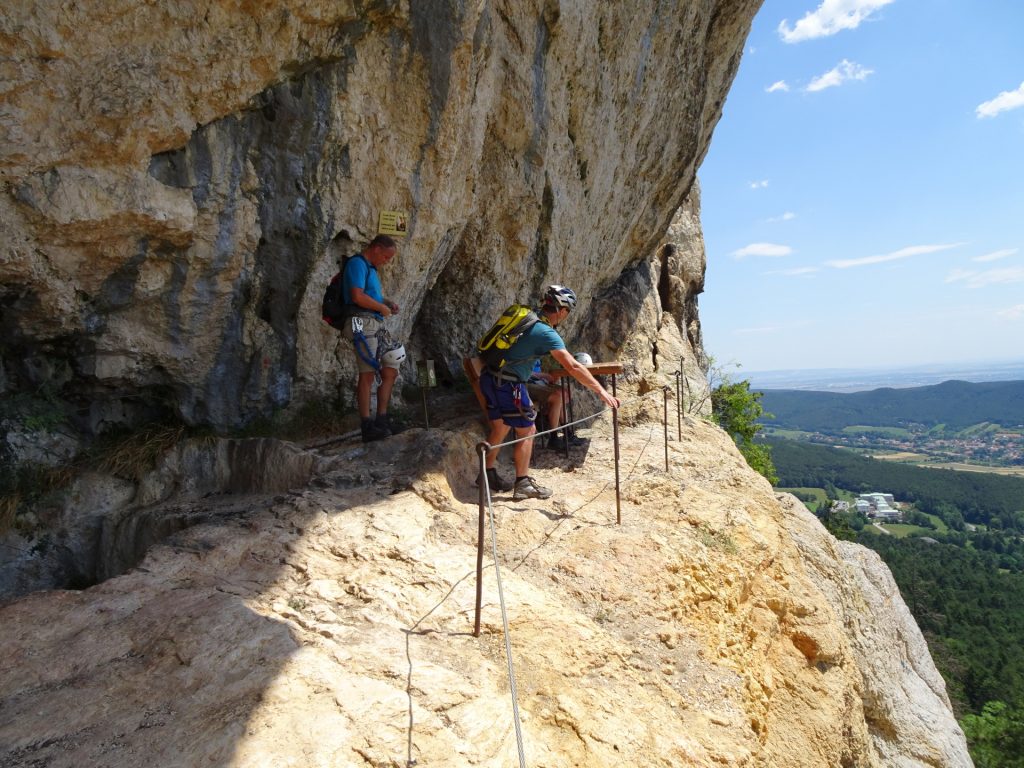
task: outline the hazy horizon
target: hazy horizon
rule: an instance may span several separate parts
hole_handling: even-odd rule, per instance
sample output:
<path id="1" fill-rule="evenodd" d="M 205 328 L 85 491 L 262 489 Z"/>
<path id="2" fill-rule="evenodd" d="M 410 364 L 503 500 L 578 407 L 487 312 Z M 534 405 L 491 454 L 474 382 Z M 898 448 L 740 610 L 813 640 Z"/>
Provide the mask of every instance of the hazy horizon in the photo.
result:
<path id="1" fill-rule="evenodd" d="M 800 389 L 839 392 L 861 391 L 885 387 L 902 388 L 937 384 L 949 380 L 960 380 L 978 383 L 998 381 L 1024 381 L 1024 357 L 988 360 L 952 361 L 915 365 L 895 366 L 807 368 L 777 368 L 761 370 L 747 370 L 743 367 L 725 366 L 725 372 L 730 378 L 749 380 L 753 389 Z"/>

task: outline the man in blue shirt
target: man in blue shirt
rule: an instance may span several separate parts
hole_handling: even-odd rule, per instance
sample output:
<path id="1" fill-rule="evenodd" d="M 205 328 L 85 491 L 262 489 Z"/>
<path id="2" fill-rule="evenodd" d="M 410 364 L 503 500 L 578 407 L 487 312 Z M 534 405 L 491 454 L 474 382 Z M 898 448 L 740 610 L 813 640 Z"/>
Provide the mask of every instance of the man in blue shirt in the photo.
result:
<path id="1" fill-rule="evenodd" d="M 405 356 L 404 347 L 392 343 L 384 325 L 384 319 L 399 312 L 398 304 L 384 298 L 377 269 L 390 261 L 397 253 L 397 245 L 393 239 L 384 235 L 377 235 L 362 252 L 349 257 L 343 273 L 343 294 L 345 302 L 350 305 L 352 318 L 344 321 L 341 333 L 354 343 L 358 370 L 357 403 L 361 419 L 362 440 L 367 441 L 377 440 L 390 436 L 396 429 L 388 414 L 389 403 L 400 365 Z M 369 417 L 372 385 L 379 371 L 380 383 L 377 389 L 376 419 Z M 387 345 L 378 354 L 378 346 L 383 342 Z"/>
<path id="2" fill-rule="evenodd" d="M 532 453 L 536 414 L 526 386 L 536 360 L 548 353 L 575 379 L 596 393 L 609 407 L 618 408 L 620 403 L 567 350 L 555 327 L 567 317 L 576 304 L 576 296 L 570 289 L 557 285 L 550 285 L 545 293 L 542 306 L 538 313 L 540 320 L 514 343 L 504 355 L 508 361 L 499 373 L 485 368 L 480 377 L 480 389 L 486 401 L 490 425 L 489 444 L 495 447 L 487 454 L 486 465 L 488 484 L 492 489 L 502 491 L 513 490 L 515 501 L 530 498 L 546 499 L 552 495 L 552 490 L 538 485 L 528 473 Z M 517 438 L 531 438 L 515 444 L 514 451 L 516 479 L 512 485 L 498 475 L 495 467 L 502 443 L 511 428 Z"/>

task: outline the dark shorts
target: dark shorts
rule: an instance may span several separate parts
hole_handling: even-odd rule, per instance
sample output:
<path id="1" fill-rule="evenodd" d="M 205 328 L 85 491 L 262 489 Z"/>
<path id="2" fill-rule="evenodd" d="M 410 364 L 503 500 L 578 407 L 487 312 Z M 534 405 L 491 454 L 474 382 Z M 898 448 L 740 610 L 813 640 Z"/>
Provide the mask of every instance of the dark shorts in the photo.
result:
<path id="1" fill-rule="evenodd" d="M 527 428 L 533 426 L 536 415 L 526 384 L 500 381 L 486 371 L 480 375 L 479 385 L 487 405 L 488 418 L 492 420 L 501 419 L 506 425 L 516 428 Z"/>

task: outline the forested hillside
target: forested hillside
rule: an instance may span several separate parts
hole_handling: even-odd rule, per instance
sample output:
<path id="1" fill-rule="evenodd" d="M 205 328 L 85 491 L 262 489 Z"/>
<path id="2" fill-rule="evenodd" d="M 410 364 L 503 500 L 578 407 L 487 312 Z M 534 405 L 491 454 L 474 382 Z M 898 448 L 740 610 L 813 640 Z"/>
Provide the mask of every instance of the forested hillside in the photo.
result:
<path id="1" fill-rule="evenodd" d="M 772 438 L 771 452 L 782 487 L 821 489 L 832 499 L 844 492 L 884 491 L 944 520 L 951 530 L 924 530 L 907 538 L 877 530 L 857 513 L 828 511 L 825 503 L 814 506 L 831 532 L 876 550 L 889 566 L 905 601 L 925 635 L 937 666 L 943 675 L 978 768 L 1024 768 L 1024 604 L 1024 479 L 999 475 L 924 468 L 871 459 L 848 450 Z M 978 524 L 973 532 L 965 523 Z"/>
<path id="2" fill-rule="evenodd" d="M 845 427 L 858 425 L 881 426 L 903 426 L 917 424 L 929 427 L 943 425 L 954 430 L 985 422 L 1011 427 L 1024 426 L 1024 381 L 976 383 L 961 381 L 948 381 L 937 385 L 900 389 L 886 388 L 863 392 L 841 393 L 789 390 L 765 390 L 761 402 L 766 411 L 774 415 L 772 426 L 826 433 L 840 431 Z"/>
<path id="3" fill-rule="evenodd" d="M 961 472 L 945 469 L 932 469 L 871 459 L 846 450 L 780 439 L 769 439 L 771 453 L 779 479 L 779 485 L 785 487 L 804 487 L 841 488 L 856 492 L 884 491 L 893 494 L 898 500 L 914 502 L 921 511 L 939 515 L 953 528 L 962 528 L 964 522 L 998 526 L 1003 529 L 1024 530 L 1024 478 L 972 472 Z"/>
<path id="4" fill-rule="evenodd" d="M 890 568 L 906 602 L 929 643 L 931 654 L 947 683 L 947 689 L 969 742 L 977 768 L 1021 768 L 1024 764 L 1024 643 L 1024 574 L 1004 572 L 997 554 L 946 544 L 874 534 L 865 531 L 859 534 L 856 541 L 878 551 Z"/>

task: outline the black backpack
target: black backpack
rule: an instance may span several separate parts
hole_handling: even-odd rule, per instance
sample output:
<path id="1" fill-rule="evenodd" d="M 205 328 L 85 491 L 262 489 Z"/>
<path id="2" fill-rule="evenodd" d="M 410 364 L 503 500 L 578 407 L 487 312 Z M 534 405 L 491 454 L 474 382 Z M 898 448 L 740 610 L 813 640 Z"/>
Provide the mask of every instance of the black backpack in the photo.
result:
<path id="1" fill-rule="evenodd" d="M 344 273 L 351 259 L 357 257 L 365 259 L 360 253 L 343 257 L 340 271 L 334 275 L 325 291 L 322 302 L 322 319 L 336 329 L 342 329 L 345 321 L 356 313 L 360 308 L 347 301 L 343 293 Z M 363 287 L 364 292 L 368 285 L 369 275 L 368 271 L 367 280 Z"/>

